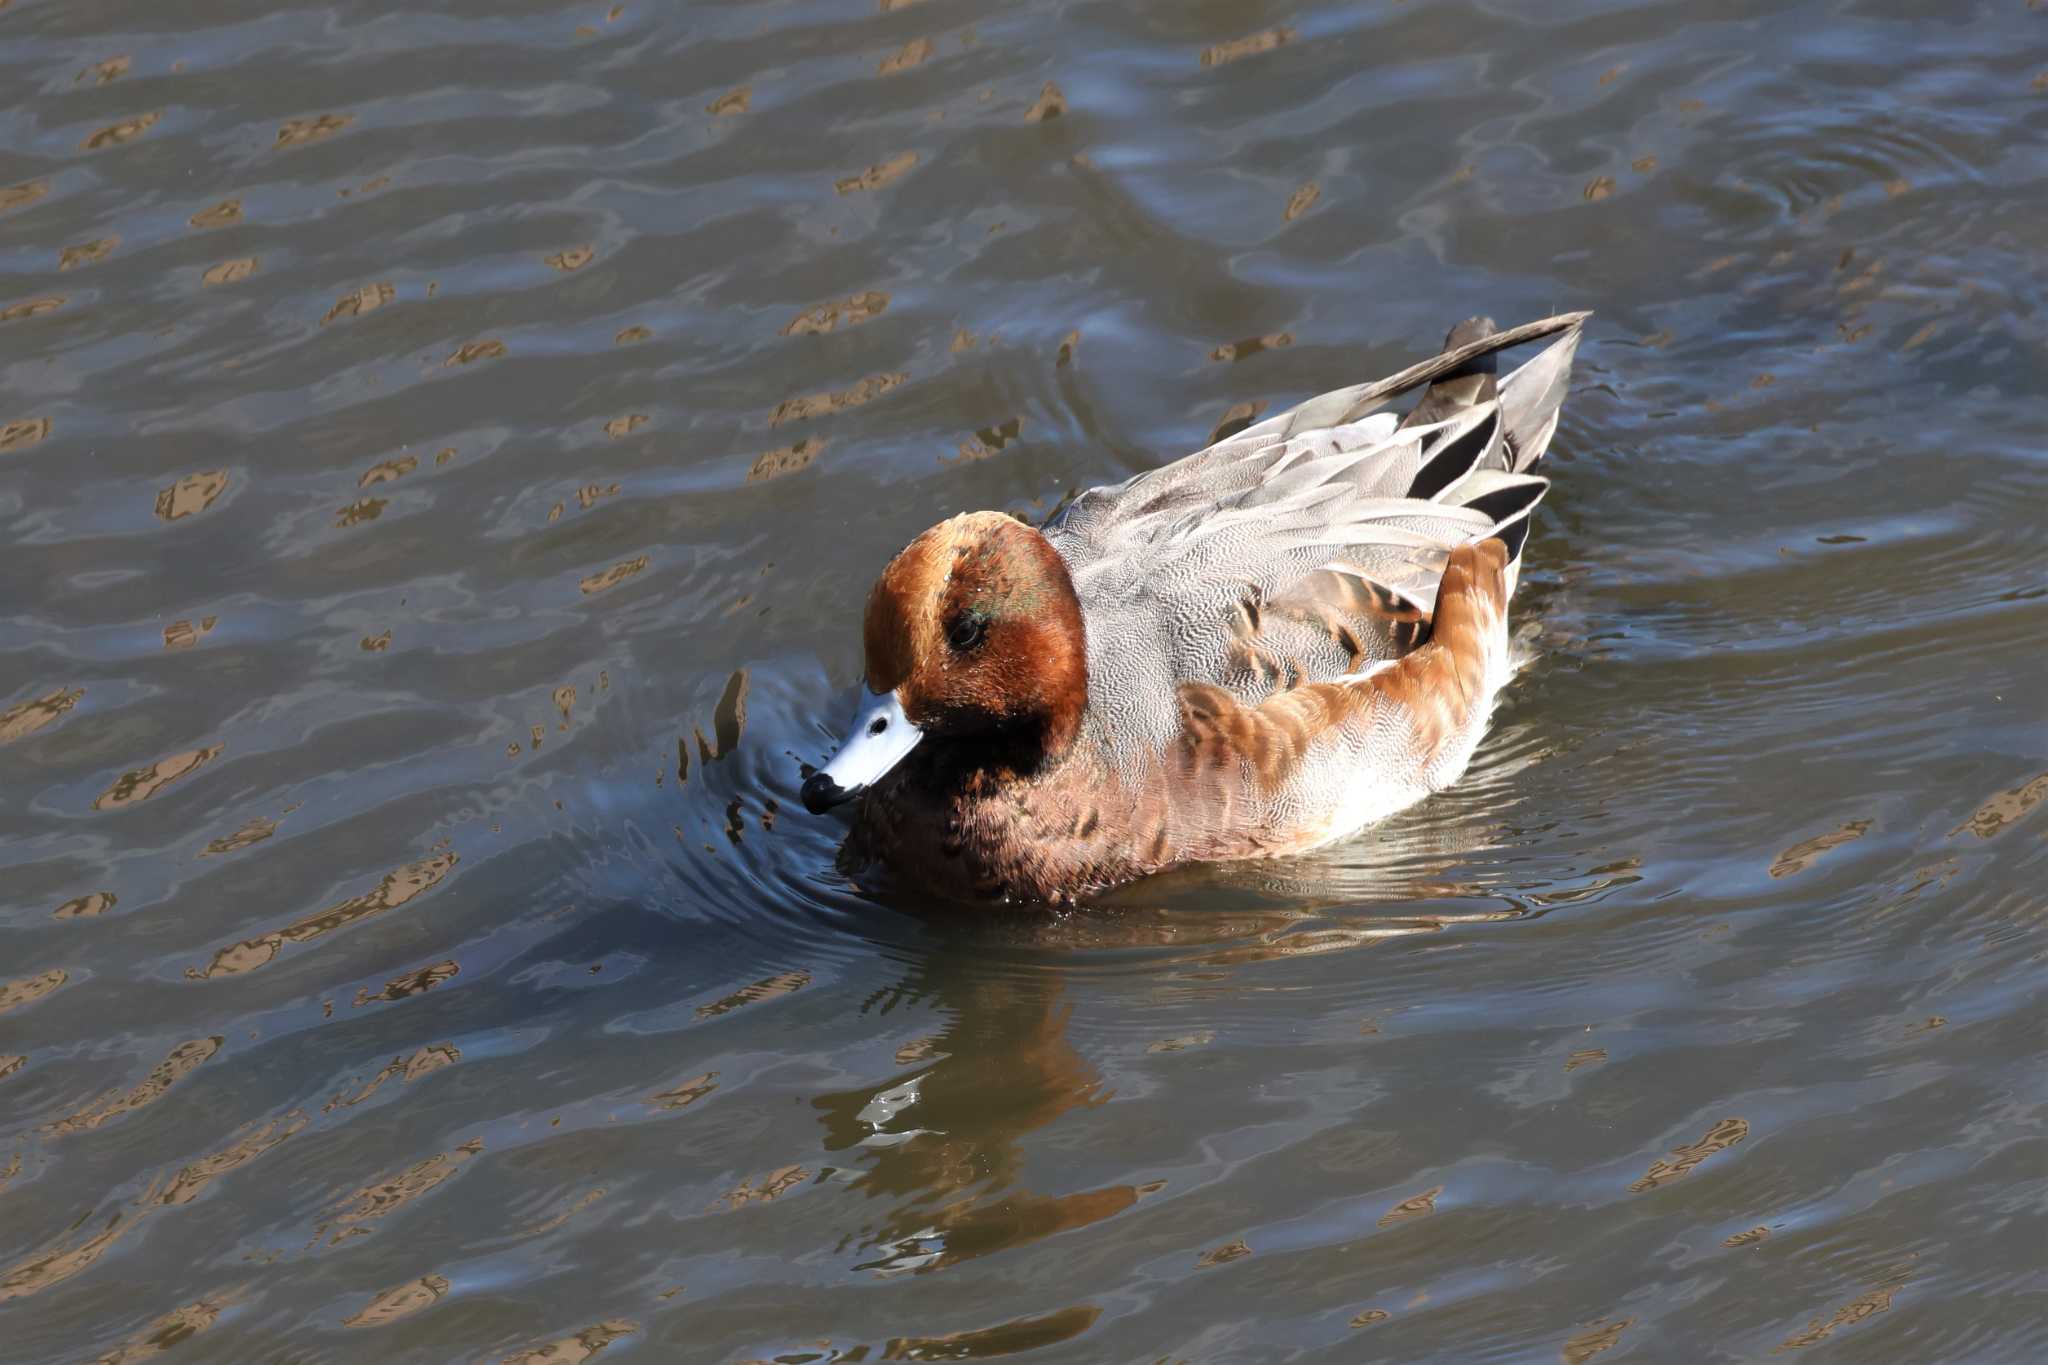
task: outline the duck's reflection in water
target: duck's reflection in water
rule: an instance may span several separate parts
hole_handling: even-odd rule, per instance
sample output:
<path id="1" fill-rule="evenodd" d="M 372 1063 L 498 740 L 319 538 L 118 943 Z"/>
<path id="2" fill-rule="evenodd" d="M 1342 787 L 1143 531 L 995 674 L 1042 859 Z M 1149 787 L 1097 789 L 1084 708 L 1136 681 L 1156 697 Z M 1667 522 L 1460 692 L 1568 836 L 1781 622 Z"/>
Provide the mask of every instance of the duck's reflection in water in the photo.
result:
<path id="1" fill-rule="evenodd" d="M 901 1047 L 895 1057 L 904 1070 L 885 1084 L 825 1094 L 813 1101 L 825 1130 L 825 1150 L 844 1154 L 838 1177 L 886 1209 L 841 1245 L 857 1268 L 882 1276 L 931 1271 L 1115 1218 L 1165 1185 L 1142 1180 L 1060 1192 L 1029 1188 L 1026 1149 L 1029 1136 L 1112 1096 L 1102 1073 L 1069 1039 L 1070 985 L 1112 973 L 1134 973 L 1159 987 L 1191 979 L 1225 982 L 1233 969 L 1272 959 L 1361 949 L 1392 938 L 1438 932 L 1449 924 L 1516 918 L 1526 912 L 1449 877 L 1473 841 L 1436 832 L 1369 852 L 1375 906 L 1331 897 L 1326 867 L 1301 859 L 1222 874 L 1202 872 L 1140 884 L 1111 907 L 1054 915 L 980 916 L 970 922 L 934 908 L 932 944 L 897 985 L 868 1004 L 882 1013 L 914 1001 L 936 1006 L 950 1020 L 938 1033 Z"/>
<path id="2" fill-rule="evenodd" d="M 1022 1189 L 1023 1140 L 1068 1112 L 1106 1099 L 1100 1075 L 1068 1042 L 1064 979 L 1057 969 L 1020 970 L 1002 975 L 978 970 L 967 943 L 950 944 L 918 966 L 898 990 L 903 997 L 938 998 L 954 1017 L 937 1035 L 901 1050 L 899 1060 L 933 1059 L 890 1085 L 824 1095 L 814 1101 L 826 1130 L 825 1149 L 849 1154 L 852 1188 L 890 1205 L 879 1221 L 841 1248 L 858 1254 L 857 1267 L 884 1275 L 936 1269 L 1108 1219 L 1132 1206 L 1149 1188 L 1125 1184 L 1059 1195 Z"/>

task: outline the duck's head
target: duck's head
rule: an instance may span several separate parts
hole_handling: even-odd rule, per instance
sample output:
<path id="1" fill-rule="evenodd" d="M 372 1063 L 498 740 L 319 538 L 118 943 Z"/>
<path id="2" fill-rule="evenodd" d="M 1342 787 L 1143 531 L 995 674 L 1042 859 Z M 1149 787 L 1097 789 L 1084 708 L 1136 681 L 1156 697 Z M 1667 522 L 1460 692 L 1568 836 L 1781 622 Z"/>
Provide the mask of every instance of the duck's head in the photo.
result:
<path id="1" fill-rule="evenodd" d="M 864 621 L 866 695 L 847 738 L 832 761 L 805 780 L 801 795 L 807 809 L 820 814 L 881 780 L 920 745 L 954 752 L 968 765 L 983 760 L 1024 767 L 1058 757 L 1072 742 L 1087 702 L 1086 643 L 1080 605 L 1065 563 L 1042 534 L 1004 513 L 980 512 L 955 517 L 924 532 L 891 561 L 869 594 Z"/>

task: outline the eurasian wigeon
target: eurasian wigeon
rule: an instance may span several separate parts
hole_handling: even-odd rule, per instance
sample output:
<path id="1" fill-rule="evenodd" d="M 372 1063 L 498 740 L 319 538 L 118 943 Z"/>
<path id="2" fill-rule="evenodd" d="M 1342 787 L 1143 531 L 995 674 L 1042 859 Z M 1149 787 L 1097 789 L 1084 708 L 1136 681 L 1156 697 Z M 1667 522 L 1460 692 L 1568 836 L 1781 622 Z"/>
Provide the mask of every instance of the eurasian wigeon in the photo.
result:
<path id="1" fill-rule="evenodd" d="M 1530 518 L 1549 481 L 1533 473 L 1554 431 L 1586 313 L 1571 313 L 1498 332 L 1487 318 L 1453 327 L 1441 355 L 1379 382 L 1326 393 L 1178 461 L 1078 496 L 1042 531 L 1001 512 L 967 512 L 923 532 L 889 563 L 867 599 L 864 626 L 866 699 L 838 755 L 803 782 L 802 801 L 814 814 L 858 798 L 842 861 L 852 870 L 882 863 L 901 880 L 949 898 L 1064 901 L 1183 863 L 1287 855 L 1341 839 L 1455 781 L 1464 771 L 1512 668 L 1506 615 Z M 1504 379 L 1498 378 L 1497 352 L 1546 337 L 1550 344 Z M 1393 397 L 1428 386 L 1406 417 L 1379 411 Z"/>

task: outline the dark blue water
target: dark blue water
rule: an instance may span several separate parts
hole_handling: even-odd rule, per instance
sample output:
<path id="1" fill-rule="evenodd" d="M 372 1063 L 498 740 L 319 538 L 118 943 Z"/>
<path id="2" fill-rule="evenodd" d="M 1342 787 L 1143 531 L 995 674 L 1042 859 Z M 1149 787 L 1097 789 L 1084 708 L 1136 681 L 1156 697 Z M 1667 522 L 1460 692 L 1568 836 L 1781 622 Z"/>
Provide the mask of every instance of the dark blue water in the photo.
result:
<path id="1" fill-rule="evenodd" d="M 2048 733 L 2041 678 L 2048 14 L 2020 0 L 1953 3 L 782 4 L 128 7 L 0 3 L 0 1318 L 6 1361 L 701 1360 L 1734 1360 L 2033 1361 L 2045 1351 L 2041 910 Z M 1221 426 L 1409 364 L 1470 313 L 1517 320 L 1594 308 L 1517 604 L 1534 652 L 1464 783 L 1355 841 L 1302 860 L 1172 875 L 1064 915 L 934 916 L 859 897 L 831 871 L 839 825 L 804 815 L 794 791 L 849 715 L 866 585 L 911 534 L 963 508 L 1026 513 L 1200 446 Z"/>

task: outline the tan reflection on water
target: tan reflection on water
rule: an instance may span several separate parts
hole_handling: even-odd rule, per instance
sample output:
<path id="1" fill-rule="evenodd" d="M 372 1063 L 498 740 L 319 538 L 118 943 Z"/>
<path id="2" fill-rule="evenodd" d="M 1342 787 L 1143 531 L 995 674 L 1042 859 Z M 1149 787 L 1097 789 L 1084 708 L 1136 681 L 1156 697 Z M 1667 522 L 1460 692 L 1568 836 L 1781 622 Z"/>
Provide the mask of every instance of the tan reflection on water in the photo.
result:
<path id="1" fill-rule="evenodd" d="M 200 472 L 185 476 L 158 493 L 154 509 L 157 517 L 166 521 L 173 521 L 203 512 L 224 493 L 231 480 L 229 472 L 223 469 Z"/>
<path id="2" fill-rule="evenodd" d="M 33 419 L 19 419 L 0 425 L 0 452 L 24 449 L 45 439 L 51 430 L 51 418 L 45 417 Z"/>
<path id="3" fill-rule="evenodd" d="M 47 195 L 50 181 L 42 179 L 17 184 L 0 188 L 0 213 L 8 212 L 31 205 Z"/>
<path id="4" fill-rule="evenodd" d="M 879 291 L 868 291 L 817 305 L 800 313 L 781 329 L 780 335 L 787 336 L 829 333 L 842 324 L 850 327 L 872 319 L 886 310 L 890 301 L 890 295 Z"/>
<path id="5" fill-rule="evenodd" d="M 1212 1268 L 1252 1256 L 1254 1252 L 1245 1239 L 1241 1237 L 1204 1252 L 1197 1257 L 1196 1264 L 1197 1269 Z"/>
<path id="6" fill-rule="evenodd" d="M 125 1365 L 172 1349 L 214 1325 L 220 1313 L 234 1302 L 237 1296 L 230 1292 L 222 1292 L 180 1307 L 160 1317 L 109 1353 L 98 1357 L 93 1365 Z"/>
<path id="7" fill-rule="evenodd" d="M 714 1091 L 719 1072 L 712 1071 L 690 1078 L 669 1089 L 649 1096 L 645 1102 L 651 1108 L 670 1111 L 684 1109 Z"/>
<path id="8" fill-rule="evenodd" d="M 202 275 L 202 284 L 209 287 L 235 283 L 245 280 L 257 272 L 259 262 L 257 257 L 246 257 L 225 261 L 207 269 Z"/>
<path id="9" fill-rule="evenodd" d="M 636 413 L 614 418 L 603 423 L 603 430 L 608 437 L 614 440 L 622 439 L 650 421 L 649 415 Z"/>
<path id="10" fill-rule="evenodd" d="M 427 1157 L 388 1179 L 363 1186 L 349 1196 L 343 1207 L 316 1228 L 314 1242 L 331 1231 L 326 1244 L 331 1247 L 347 1239 L 370 1234 L 370 1225 L 427 1194 L 458 1174 L 465 1164 L 484 1149 L 482 1138 L 473 1138 L 454 1149 Z"/>
<path id="11" fill-rule="evenodd" d="M 1291 194 L 1283 212 L 1283 221 L 1291 222 L 1305 214 L 1320 199 L 1321 189 L 1317 182 L 1309 181 L 1301 185 Z"/>
<path id="12" fill-rule="evenodd" d="M 141 1202 L 141 1207 L 175 1207 L 191 1202 L 216 1180 L 263 1155 L 304 1129 L 312 1120 L 303 1110 L 293 1109 L 283 1116 L 253 1129 L 246 1136 L 224 1148 L 184 1167 L 165 1185 L 148 1193 Z"/>
<path id="13" fill-rule="evenodd" d="M 323 326 L 339 318 L 356 316 L 370 312 L 391 302 L 395 297 L 395 286 L 387 282 L 368 284 L 339 298 L 323 318 Z"/>
<path id="14" fill-rule="evenodd" d="M 118 1240 L 136 1228 L 148 1214 L 190 1203 L 217 1179 L 254 1160 L 302 1130 L 311 1119 L 302 1111 L 296 1110 L 257 1128 L 231 1145 L 187 1165 L 167 1181 L 155 1180 L 133 1206 L 115 1211 L 101 1230 L 78 1241 L 61 1240 L 54 1249 L 35 1254 L 0 1273 L 0 1303 L 35 1294 L 74 1277 L 93 1266 Z"/>
<path id="15" fill-rule="evenodd" d="M 485 339 L 468 343 L 460 347 L 444 361 L 444 366 L 466 365 L 481 360 L 500 358 L 507 354 L 507 348 L 500 339 Z"/>
<path id="16" fill-rule="evenodd" d="M 73 708 L 86 692 L 83 686 L 73 689 L 59 688 L 40 697 L 21 702 L 0 713 L 0 744 L 10 743 L 27 737 L 47 727 Z"/>
<path id="17" fill-rule="evenodd" d="M 323 1108 L 323 1113 L 330 1113 L 338 1108 L 352 1107 L 370 1098 L 389 1080 L 399 1078 L 406 1084 L 460 1061 L 461 1053 L 452 1043 L 444 1042 L 423 1047 L 408 1057 L 395 1057 L 370 1080 L 353 1093 L 344 1092 L 329 1100 Z"/>
<path id="18" fill-rule="evenodd" d="M 782 400 L 770 415 L 769 424 L 771 428 L 789 421 L 803 420 L 863 405 L 907 382 L 908 372 L 894 372 L 868 376 L 849 388 Z"/>
<path id="19" fill-rule="evenodd" d="M 713 720 L 716 749 L 703 754 L 707 762 L 727 757 L 736 751 L 743 735 L 747 719 L 747 700 L 750 689 L 750 671 L 741 667 L 730 676 L 714 709 Z"/>
<path id="20" fill-rule="evenodd" d="M 1297 928 L 1298 915 L 1286 914 L 1271 917 L 1283 923 L 1244 942 L 1225 945 L 1204 953 L 1198 960 L 1206 966 L 1238 966 L 1287 958 L 1319 955 L 1368 947 L 1389 939 L 1439 931 L 1446 921 L 1431 919 L 1378 924 L 1370 928 L 1332 926 L 1319 929 Z M 1513 911 L 1478 918 L 1514 918 Z"/>
<path id="21" fill-rule="evenodd" d="M 18 302 L 0 310 L 0 323 L 16 321 L 35 317 L 59 309 L 66 301 L 64 296 L 43 296 Z"/>
<path id="22" fill-rule="evenodd" d="M 1026 122 L 1042 122 L 1057 118 L 1066 113 L 1068 106 L 1067 100 L 1059 86 L 1051 81 L 1045 81 L 1037 99 L 1027 110 L 1024 116 Z"/>
<path id="23" fill-rule="evenodd" d="M 165 649 L 190 648 L 215 628 L 218 618 L 214 616 L 205 616 L 196 627 L 190 619 L 179 619 L 164 627 L 163 640 Z"/>
<path id="24" fill-rule="evenodd" d="M 541 1345 L 515 1352 L 502 1358 L 501 1365 L 577 1365 L 592 1358 L 614 1341 L 638 1331 L 639 1325 L 631 1320 L 614 1319 L 595 1324 L 575 1334 Z"/>
<path id="25" fill-rule="evenodd" d="M 411 1315 L 431 1306 L 448 1292 L 451 1283 L 445 1276 L 429 1274 L 380 1292 L 366 1306 L 341 1321 L 343 1326 L 353 1328 L 380 1327 Z"/>
<path id="26" fill-rule="evenodd" d="M 811 1178 L 811 1172 L 801 1165 L 789 1165 L 759 1176 L 745 1179 L 731 1191 L 713 1202 L 712 1209 L 722 1205 L 730 1209 L 737 1209 L 751 1203 L 771 1201 Z"/>
<path id="27" fill-rule="evenodd" d="M 1426 1217 L 1435 1212 L 1435 1201 L 1442 1194 L 1445 1187 L 1440 1185 L 1402 1200 L 1387 1210 L 1377 1221 L 1376 1227 L 1384 1228 Z"/>
<path id="28" fill-rule="evenodd" d="M 146 1107 L 160 1099 L 178 1082 L 217 1053 L 225 1041 L 221 1035 L 181 1042 L 138 1085 L 127 1091 L 111 1090 L 73 1115 L 43 1125 L 39 1131 L 52 1138 L 92 1130 L 118 1118 Z"/>
<path id="29" fill-rule="evenodd" d="M 1673 1182 L 1687 1175 L 1697 1166 L 1714 1155 L 1742 1141 L 1749 1135 L 1750 1127 L 1746 1120 L 1735 1117 L 1718 1121 L 1697 1141 L 1674 1148 L 1669 1158 L 1661 1158 L 1653 1162 L 1644 1175 L 1628 1187 L 1631 1193 L 1642 1193 Z"/>
<path id="30" fill-rule="evenodd" d="M 960 444 L 954 457 L 941 457 L 941 464 L 972 462 L 988 458 L 1020 438 L 1024 419 L 1019 415 L 998 424 L 980 429 L 970 438 Z"/>
<path id="31" fill-rule="evenodd" d="M 1285 348 L 1292 345 L 1295 339 L 1292 333 L 1283 331 L 1220 345 L 1210 352 L 1209 358 L 1213 361 L 1229 363 L 1244 359 L 1265 350 Z"/>
<path id="32" fill-rule="evenodd" d="M 594 259 L 594 248 L 588 244 L 582 244 L 544 257 L 544 263 L 557 270 L 566 273 L 573 272 L 582 268 Z"/>
<path id="33" fill-rule="evenodd" d="M 1983 803 L 1967 820 L 1950 832 L 1950 838 L 1967 832 L 1981 839 L 1990 839 L 2023 817 L 2048 794 L 2048 774 L 2042 774 L 2020 787 L 1996 794 Z"/>
<path id="34" fill-rule="evenodd" d="M 604 1197 L 607 1191 L 604 1187 L 596 1187 L 574 1200 L 565 1210 L 515 1232 L 512 1236 L 522 1239 L 535 1237 L 557 1229 Z"/>
<path id="35" fill-rule="evenodd" d="M 1224 65 L 1248 57 L 1269 52 L 1294 40 L 1298 35 L 1293 28 L 1280 26 L 1228 42 L 1207 47 L 1201 52 L 1200 63 L 1204 68 Z"/>
<path id="36" fill-rule="evenodd" d="M 1742 1232 L 1731 1235 L 1720 1244 L 1724 1247 L 1732 1249 L 1747 1245 L 1755 1245 L 1768 1239 L 1771 1234 L 1768 1226 L 1758 1225 Z"/>
<path id="37" fill-rule="evenodd" d="M 375 484 L 394 481 L 416 470 L 419 462 L 416 456 L 409 455 L 377 463 L 359 477 L 359 488 L 366 488 Z"/>
<path id="38" fill-rule="evenodd" d="M 1897 1274 L 1890 1282 L 1880 1284 L 1868 1290 L 1840 1308 L 1824 1321 L 1818 1318 L 1811 1320 L 1805 1329 L 1789 1336 L 1774 1349 L 1774 1354 L 1816 1345 L 1841 1328 L 1887 1312 L 1895 1295 L 1903 1286 L 1906 1276 Z"/>
<path id="39" fill-rule="evenodd" d="M 329 137 L 347 127 L 353 120 L 353 115 L 322 114 L 316 117 L 291 120 L 281 126 L 273 146 L 274 150 L 303 145 Z"/>
<path id="40" fill-rule="evenodd" d="M 212 840 L 198 856 L 203 858 L 223 855 L 239 851 L 272 837 L 278 828 L 280 821 L 259 816 L 252 818 L 231 834 Z"/>
<path id="41" fill-rule="evenodd" d="M 614 339 L 614 345 L 627 345 L 649 340 L 653 335 L 652 329 L 641 325 L 633 325 L 619 330 Z"/>
<path id="42" fill-rule="evenodd" d="M 934 51 L 934 45 L 929 38 L 920 37 L 909 42 L 902 48 L 882 59 L 877 68 L 878 76 L 890 76 L 914 68 L 928 59 Z"/>
<path id="43" fill-rule="evenodd" d="M 918 163 L 919 157 L 916 151 L 905 151 L 869 167 L 861 173 L 840 178 L 835 183 L 835 191 L 841 195 L 878 190 L 899 179 Z"/>
<path id="44" fill-rule="evenodd" d="M 881 1359 L 885 1361 L 971 1360 L 1018 1354 L 1073 1340 L 1091 1329 L 1103 1311 L 1094 1305 L 1079 1305 L 1031 1317 L 1018 1319 L 987 1328 L 967 1330 L 938 1336 L 892 1338 L 887 1342 Z"/>
<path id="45" fill-rule="evenodd" d="M 812 983 L 812 976 L 809 971 L 800 969 L 771 976 L 745 986 L 717 1000 L 698 1007 L 694 1015 L 701 1020 L 719 1017 L 743 1006 L 793 993 Z"/>
<path id="46" fill-rule="evenodd" d="M 60 968 L 54 968 L 34 976 L 26 977 L 0 984 L 0 1016 L 34 1003 L 62 987 L 69 979 L 68 972 Z"/>
<path id="47" fill-rule="evenodd" d="M 460 859 L 452 850 L 405 866 L 386 875 L 375 890 L 344 901 L 298 921 L 284 929 L 220 949 L 206 968 L 187 968 L 185 975 L 193 980 L 247 973 L 270 963 L 286 942 L 307 943 L 358 921 L 402 906 L 445 880 Z"/>
<path id="48" fill-rule="evenodd" d="M 120 239 L 117 234 L 103 238 L 91 240 L 81 244 L 64 248 L 60 250 L 58 270 L 62 272 L 98 262 L 106 257 L 119 245 Z"/>
<path id="49" fill-rule="evenodd" d="M 395 1002 L 413 995 L 427 992 L 460 973 L 460 966 L 455 960 L 445 960 L 400 975 L 387 982 L 380 992 L 373 994 L 366 988 L 360 988 L 351 1005 L 358 1008 L 377 1002 Z"/>
<path id="50" fill-rule="evenodd" d="M 102 1230 L 74 1243 L 60 1243 L 58 1247 L 17 1263 L 0 1275 L 0 1303 L 32 1295 L 71 1278 L 89 1268 L 122 1237 L 135 1228 L 148 1209 L 132 1212 L 116 1211 Z"/>
<path id="51" fill-rule="evenodd" d="M 162 117 L 160 110 L 147 113 L 126 119 L 98 130 L 86 138 L 81 145 L 81 150 L 93 151 L 126 143 L 138 137 L 156 124 Z"/>
<path id="52" fill-rule="evenodd" d="M 25 1054 L 0 1054 L 0 1080 L 5 1080 L 25 1065 L 27 1059 Z"/>
<path id="53" fill-rule="evenodd" d="M 807 468 L 826 447 L 828 442 L 818 437 L 804 437 L 789 445 L 764 452 L 753 461 L 746 477 L 748 483 L 764 482 L 789 475 Z"/>
<path id="54" fill-rule="evenodd" d="M 67 901 L 54 910 L 51 918 L 65 920 L 98 916 L 118 904 L 118 898 L 113 892 L 96 892 Z"/>
<path id="55" fill-rule="evenodd" d="M 649 556 L 641 555 L 629 560 L 621 562 L 597 574 L 586 576 L 579 581 L 579 591 L 586 596 L 601 593 L 637 575 L 647 569 L 651 561 Z"/>
<path id="56" fill-rule="evenodd" d="M 195 229 L 205 230 L 231 225 L 240 221 L 242 216 L 242 201 L 238 199 L 228 199 L 206 209 L 195 212 L 188 220 L 188 225 Z"/>
<path id="57" fill-rule="evenodd" d="M 1861 838 L 1871 828 L 1872 822 L 1868 818 L 1849 822 L 1838 829 L 1797 843 L 1781 852 L 1769 867 L 1769 875 L 1775 879 L 1791 876 L 1804 871 L 1830 850 Z"/>
<path id="58" fill-rule="evenodd" d="M 1560 1357 L 1565 1365 L 1581 1365 L 1618 1344 L 1625 1330 L 1635 1322 L 1632 1318 L 1596 1321 L 1585 1331 L 1567 1340 L 1561 1348 Z"/>
<path id="59" fill-rule="evenodd" d="M 388 500 L 379 498 L 367 498 L 355 501 L 338 509 L 335 524 L 336 529 L 344 529 L 375 520 L 388 504 Z"/>
<path id="60" fill-rule="evenodd" d="M 226 745 L 222 743 L 169 756 L 147 767 L 127 772 L 91 804 L 94 811 L 116 810 L 148 800 L 173 783 L 197 771 L 223 752 Z"/>
<path id="61" fill-rule="evenodd" d="M 714 99 L 706 108 L 706 112 L 716 117 L 734 116 L 748 112 L 751 95 L 751 86 L 742 85 Z"/>

